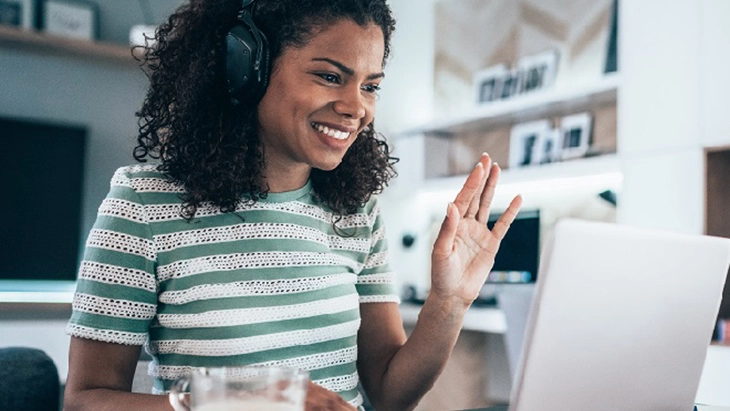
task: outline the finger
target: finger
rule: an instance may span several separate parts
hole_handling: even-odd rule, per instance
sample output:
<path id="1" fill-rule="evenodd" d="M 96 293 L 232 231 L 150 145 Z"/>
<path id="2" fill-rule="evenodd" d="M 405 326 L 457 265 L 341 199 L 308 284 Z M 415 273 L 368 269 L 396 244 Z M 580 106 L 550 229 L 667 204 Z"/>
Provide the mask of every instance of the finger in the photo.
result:
<path id="1" fill-rule="evenodd" d="M 482 165 L 485 171 L 483 176 L 479 183 L 479 185 L 475 194 L 471 200 L 467 211 L 464 215 L 465 218 L 472 218 L 476 215 L 479 210 L 480 206 L 480 199 L 484 190 L 485 184 L 488 180 L 492 164 L 491 159 L 488 154 L 484 153 L 481 156 L 479 161 Z"/>
<path id="2" fill-rule="evenodd" d="M 436 257 L 440 258 L 448 256 L 453 249 L 454 242 L 459 222 L 461 218 L 457 208 L 453 203 L 448 203 L 446 215 L 434 244 L 433 248 L 433 252 Z"/>
<path id="3" fill-rule="evenodd" d="M 516 217 L 522 204 L 522 199 L 521 195 L 517 195 L 511 202 L 507 209 L 500 217 L 495 224 L 492 230 L 492 234 L 500 241 L 504 238 L 511 224 Z"/>
<path id="4" fill-rule="evenodd" d="M 484 223 L 488 222 L 492 202 L 501 171 L 499 166 L 495 161 L 491 166 L 486 182 L 479 201 L 479 209 L 476 215 L 477 221 Z"/>
<path id="5" fill-rule="evenodd" d="M 481 186 L 480 182 L 482 181 L 484 173 L 484 166 L 480 160 L 465 181 L 464 185 L 457 195 L 453 203 L 458 210 L 460 216 L 465 215 L 472 200 L 475 197 L 476 193 Z"/>

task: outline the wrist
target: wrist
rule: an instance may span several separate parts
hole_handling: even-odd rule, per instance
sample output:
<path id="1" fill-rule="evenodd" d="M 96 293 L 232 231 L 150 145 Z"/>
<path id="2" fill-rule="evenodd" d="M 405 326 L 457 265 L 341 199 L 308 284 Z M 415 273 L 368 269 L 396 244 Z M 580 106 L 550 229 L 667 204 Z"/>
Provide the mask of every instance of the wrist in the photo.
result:
<path id="1" fill-rule="evenodd" d="M 457 297 L 446 298 L 438 296 L 431 292 L 427 297 L 422 308 L 421 313 L 426 313 L 442 320 L 453 320 L 462 322 L 463 318 L 471 303 Z"/>

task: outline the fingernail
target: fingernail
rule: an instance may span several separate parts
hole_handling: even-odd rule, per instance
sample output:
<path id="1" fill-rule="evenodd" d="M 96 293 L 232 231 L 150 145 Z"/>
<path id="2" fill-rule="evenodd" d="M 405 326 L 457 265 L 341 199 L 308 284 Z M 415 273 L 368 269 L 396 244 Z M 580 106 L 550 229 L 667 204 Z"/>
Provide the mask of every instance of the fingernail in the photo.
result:
<path id="1" fill-rule="evenodd" d="M 482 163 L 480 162 L 479 162 L 475 165 L 475 169 L 478 168 L 483 167 Z"/>
<path id="2" fill-rule="evenodd" d="M 448 202 L 447 205 L 446 215 L 448 218 L 449 213 L 452 203 L 450 202 Z"/>

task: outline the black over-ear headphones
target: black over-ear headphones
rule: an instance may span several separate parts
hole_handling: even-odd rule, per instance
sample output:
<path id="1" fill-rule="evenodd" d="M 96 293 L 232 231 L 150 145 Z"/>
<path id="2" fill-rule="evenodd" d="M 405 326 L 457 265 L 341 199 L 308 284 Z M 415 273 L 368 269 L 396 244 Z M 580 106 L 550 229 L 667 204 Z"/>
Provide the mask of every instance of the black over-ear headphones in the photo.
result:
<path id="1" fill-rule="evenodd" d="M 257 104 L 265 92 L 269 79 L 269 51 L 268 42 L 264 34 L 254 24 L 252 16 L 252 5 L 255 0 L 243 0 L 241 10 L 238 15 L 238 20 L 228 33 L 226 37 L 226 71 L 229 94 L 233 104 L 243 104 L 252 105 Z"/>

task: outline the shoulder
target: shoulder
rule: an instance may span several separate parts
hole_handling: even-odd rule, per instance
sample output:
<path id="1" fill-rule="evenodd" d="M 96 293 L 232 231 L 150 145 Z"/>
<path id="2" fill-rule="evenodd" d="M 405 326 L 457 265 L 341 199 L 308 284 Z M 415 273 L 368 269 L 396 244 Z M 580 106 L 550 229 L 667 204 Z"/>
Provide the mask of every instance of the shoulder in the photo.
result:
<path id="1" fill-rule="evenodd" d="M 159 170 L 157 164 L 139 164 L 124 166 L 117 169 L 112 178 L 111 183 L 111 187 L 122 187 L 129 188 L 137 192 L 156 192 L 179 193 L 184 191 L 181 185 L 171 181 Z"/>
<path id="2" fill-rule="evenodd" d="M 381 213 L 380 203 L 379 199 L 377 195 L 372 195 L 369 199 L 364 205 L 361 209 L 362 213 L 367 215 L 371 225 L 375 224 L 375 222 L 379 217 Z"/>

